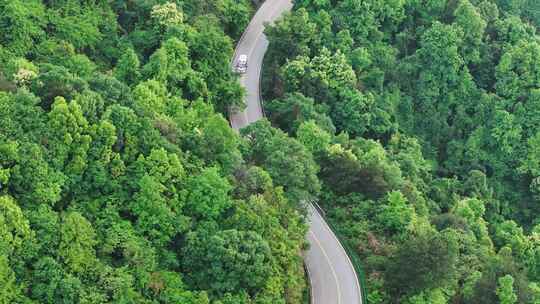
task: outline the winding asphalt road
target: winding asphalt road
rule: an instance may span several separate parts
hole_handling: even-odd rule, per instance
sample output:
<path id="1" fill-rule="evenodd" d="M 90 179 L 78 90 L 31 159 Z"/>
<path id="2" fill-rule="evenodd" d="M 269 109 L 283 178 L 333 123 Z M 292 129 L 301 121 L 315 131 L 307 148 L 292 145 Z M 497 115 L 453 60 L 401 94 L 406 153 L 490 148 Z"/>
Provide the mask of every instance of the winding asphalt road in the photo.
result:
<path id="1" fill-rule="evenodd" d="M 305 260 L 311 285 L 312 304 L 361 304 L 361 289 L 353 266 L 345 251 L 334 234 L 316 209 L 310 204 L 308 208 L 310 224 L 310 229 L 307 235 L 310 247 L 305 256 Z M 271 22 L 277 19 L 283 12 L 288 11 L 292 8 L 292 0 L 267 0 L 259 9 L 253 18 L 236 48 L 233 63 L 236 62 L 238 56 L 242 54 L 248 55 L 249 65 L 246 73 L 242 75 L 240 81 L 247 91 L 246 103 L 248 107 L 242 112 L 231 113 L 230 118 L 231 125 L 236 131 L 262 118 L 263 112 L 261 104 L 259 86 L 262 63 L 264 55 L 268 47 L 268 41 L 263 33 L 265 23 Z"/>

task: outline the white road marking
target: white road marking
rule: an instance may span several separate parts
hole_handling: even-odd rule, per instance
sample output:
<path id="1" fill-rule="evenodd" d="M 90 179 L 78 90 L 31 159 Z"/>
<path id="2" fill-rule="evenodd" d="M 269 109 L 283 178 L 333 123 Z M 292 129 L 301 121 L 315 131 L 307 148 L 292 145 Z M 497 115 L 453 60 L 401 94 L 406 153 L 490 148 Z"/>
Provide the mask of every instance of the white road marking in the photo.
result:
<path id="1" fill-rule="evenodd" d="M 337 304 L 341 304 L 341 292 L 339 283 L 337 275 L 335 270 L 327 253 L 318 239 L 311 229 L 309 232 L 321 250 L 330 268 L 336 284 L 338 301 Z"/>
<path id="2" fill-rule="evenodd" d="M 345 250 L 343 246 L 337 237 L 333 232 L 324 219 L 319 213 L 313 206 L 314 205 L 310 204 L 311 208 L 313 208 L 318 217 L 320 217 L 322 224 L 323 222 L 323 227 L 325 227 L 330 233 L 335 240 L 339 245 L 346 258 L 351 270 L 353 271 L 355 280 L 355 284 L 357 287 L 357 289 L 360 294 L 360 304 L 362 304 L 363 300 L 362 299 L 362 290 L 359 283 L 358 276 L 350 258 Z"/>

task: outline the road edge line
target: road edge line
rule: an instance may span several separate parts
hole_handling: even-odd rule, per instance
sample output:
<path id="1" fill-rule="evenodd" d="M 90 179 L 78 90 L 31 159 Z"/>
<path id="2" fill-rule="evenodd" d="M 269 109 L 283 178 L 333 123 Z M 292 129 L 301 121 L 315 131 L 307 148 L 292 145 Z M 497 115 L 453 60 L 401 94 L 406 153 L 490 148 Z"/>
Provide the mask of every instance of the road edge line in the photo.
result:
<path id="1" fill-rule="evenodd" d="M 355 281 L 358 290 L 360 294 L 360 303 L 363 304 L 362 290 L 359 281 L 358 275 L 352 262 L 347 252 L 333 231 L 328 224 L 327 224 L 325 219 L 313 205 L 314 204 L 311 204 L 317 214 L 321 217 L 322 221 L 326 227 L 331 233 L 332 237 L 336 240 L 347 259 L 348 262 L 355 276 L 356 282 Z M 316 205 L 320 208 L 318 204 Z"/>

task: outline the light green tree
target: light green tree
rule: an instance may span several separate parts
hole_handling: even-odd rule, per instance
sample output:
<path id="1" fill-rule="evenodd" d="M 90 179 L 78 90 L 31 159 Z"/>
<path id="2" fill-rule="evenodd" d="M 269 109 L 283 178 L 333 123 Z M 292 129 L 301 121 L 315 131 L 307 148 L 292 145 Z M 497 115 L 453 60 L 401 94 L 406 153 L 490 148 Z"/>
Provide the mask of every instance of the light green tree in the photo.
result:
<path id="1" fill-rule="evenodd" d="M 398 191 L 393 191 L 388 194 L 386 199 L 387 201 L 381 208 L 380 212 L 377 214 L 376 219 L 385 231 L 391 235 L 403 235 L 407 232 L 408 228 L 415 219 L 416 215 L 413 207 L 409 205 L 406 198 Z"/>
<path id="2" fill-rule="evenodd" d="M 501 304 L 513 304 L 517 302 L 517 297 L 515 293 L 514 292 L 513 283 L 514 285 L 514 278 L 510 275 L 506 275 L 504 276 L 499 278 L 498 281 L 498 285 L 497 290 L 496 292 Z"/>
<path id="3" fill-rule="evenodd" d="M 90 222 L 78 212 L 69 212 L 64 214 L 60 231 L 61 237 L 58 252 L 63 261 L 69 269 L 75 273 L 84 273 L 90 271 L 90 269 L 96 266 L 95 246 L 97 243 L 96 234 Z"/>
<path id="4" fill-rule="evenodd" d="M 151 12 L 151 17 L 161 26 L 165 27 L 179 25 L 183 23 L 184 16 L 177 6 L 175 2 L 167 2 L 163 4 L 158 4 L 153 6 Z"/>
<path id="5" fill-rule="evenodd" d="M 17 284 L 15 274 L 12 270 L 5 255 L 0 254 L 0 303 L 5 304 L 14 303 L 21 294 L 22 288 Z"/>
<path id="6" fill-rule="evenodd" d="M 186 214 L 198 220 L 215 220 L 219 218 L 225 210 L 231 206 L 231 201 L 228 195 L 231 190 L 231 186 L 225 178 L 221 177 L 217 168 L 215 166 L 204 170 L 198 175 L 191 177 L 188 181 L 188 185 L 189 193 L 186 199 L 186 203 L 185 208 Z"/>
<path id="7" fill-rule="evenodd" d="M 124 52 L 120 58 L 114 70 L 114 76 L 118 79 L 124 82 L 129 85 L 135 85 L 140 78 L 140 62 L 138 57 L 134 50 L 130 47 L 127 47 Z"/>
<path id="8" fill-rule="evenodd" d="M 314 155 L 318 152 L 326 150 L 330 144 L 331 140 L 331 135 L 317 125 L 315 121 L 309 119 L 309 121 L 302 123 L 299 127 L 296 133 L 296 136 L 299 142 L 300 142 Z"/>
<path id="9" fill-rule="evenodd" d="M 19 56 L 24 56 L 32 47 L 40 42 L 44 38 L 45 34 L 44 28 L 46 24 L 46 13 L 44 5 L 41 1 L 33 0 L 28 1 L 16 0 L 14 1 L 4 1 L 0 2 L 0 30 L 5 34 L 0 37 L 0 43 L 13 53 Z"/>

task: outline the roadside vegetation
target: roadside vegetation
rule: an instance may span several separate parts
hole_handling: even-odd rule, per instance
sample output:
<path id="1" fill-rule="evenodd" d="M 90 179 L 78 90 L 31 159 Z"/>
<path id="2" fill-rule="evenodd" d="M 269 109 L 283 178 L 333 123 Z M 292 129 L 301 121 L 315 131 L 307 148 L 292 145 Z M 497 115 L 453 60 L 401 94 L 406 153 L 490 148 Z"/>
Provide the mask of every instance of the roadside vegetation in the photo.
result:
<path id="1" fill-rule="evenodd" d="M 484 0 L 432 1 L 410 0 L 381 1 L 375 0 L 297 0 L 293 11 L 265 31 L 271 43 L 265 61 L 264 84 L 265 106 L 270 122 L 302 143 L 313 156 L 317 165 L 317 177 L 321 185 L 320 202 L 340 236 L 361 258 L 367 277 L 370 304 L 389 303 L 421 304 L 466 303 L 540 303 L 540 37 L 537 32 L 540 21 L 540 2 L 532 0 Z"/>
<path id="2" fill-rule="evenodd" d="M 305 286 L 302 252 L 307 228 L 298 202 L 319 189 L 316 165 L 308 149 L 282 132 L 263 123 L 244 131 L 251 136 L 247 141 L 233 131 L 224 117 L 231 106 L 242 107 L 243 91 L 229 66 L 234 46 L 255 11 L 248 0 L 122 1 L 82 1 L 0 0 L 0 303 L 49 303 L 53 304 L 126 303 L 239 304 L 258 303 L 302 303 Z"/>

